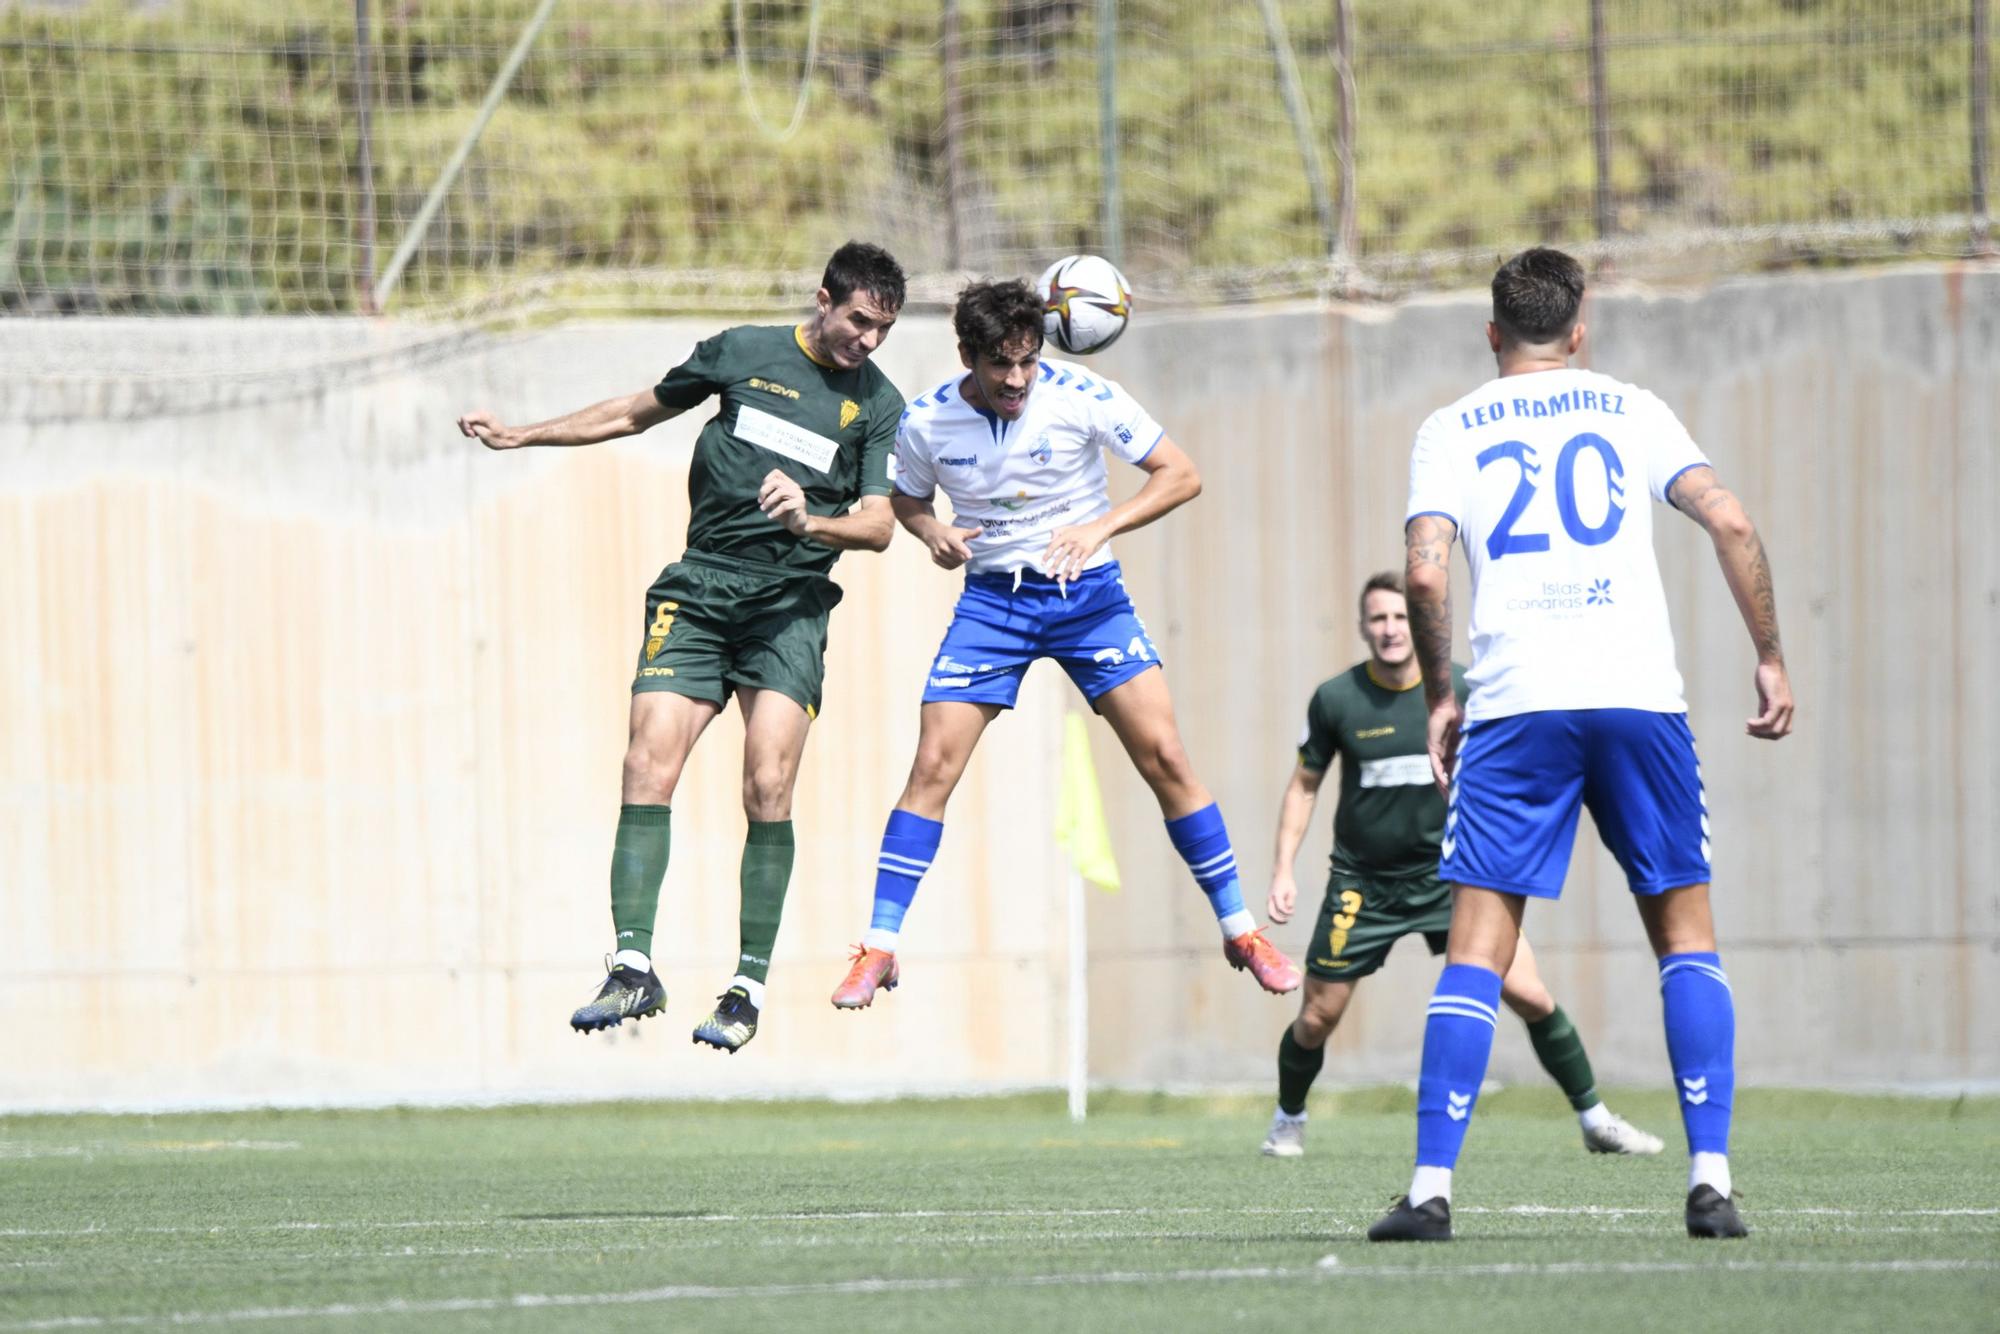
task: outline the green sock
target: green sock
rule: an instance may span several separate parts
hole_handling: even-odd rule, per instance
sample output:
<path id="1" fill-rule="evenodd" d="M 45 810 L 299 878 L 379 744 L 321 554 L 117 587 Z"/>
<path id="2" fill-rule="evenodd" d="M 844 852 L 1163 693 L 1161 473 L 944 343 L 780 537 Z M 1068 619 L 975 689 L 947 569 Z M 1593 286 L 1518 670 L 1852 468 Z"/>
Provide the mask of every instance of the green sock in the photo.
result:
<path id="1" fill-rule="evenodd" d="M 611 897 L 617 949 L 635 949 L 650 955 L 658 900 L 669 859 L 670 839 L 670 808 L 662 805 L 626 805 L 621 806 L 611 870 Z"/>
<path id="2" fill-rule="evenodd" d="M 1288 1024 L 1281 1039 L 1278 1062 L 1279 1074 L 1279 1106 L 1286 1114 L 1296 1116 L 1304 1111 L 1309 1090 L 1324 1062 L 1324 1047 L 1306 1048 L 1297 1043 L 1292 1027 Z"/>
<path id="3" fill-rule="evenodd" d="M 1541 1065 L 1563 1090 L 1574 1109 L 1580 1112 L 1598 1104 L 1601 1100 L 1595 1088 L 1592 1068 L 1580 1036 L 1564 1011 L 1558 1005 L 1548 1017 L 1527 1026 L 1530 1041 Z"/>
<path id="4" fill-rule="evenodd" d="M 741 863 L 740 952 L 738 974 L 761 983 L 766 981 L 771 954 L 777 937 L 795 851 L 792 822 L 750 822 Z"/>

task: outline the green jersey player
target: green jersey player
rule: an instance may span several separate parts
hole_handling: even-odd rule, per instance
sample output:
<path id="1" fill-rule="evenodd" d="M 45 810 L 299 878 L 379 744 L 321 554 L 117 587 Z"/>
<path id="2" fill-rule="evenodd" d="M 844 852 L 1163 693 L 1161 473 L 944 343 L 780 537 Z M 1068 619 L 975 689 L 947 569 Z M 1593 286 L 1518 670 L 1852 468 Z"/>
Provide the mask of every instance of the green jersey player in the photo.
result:
<path id="1" fill-rule="evenodd" d="M 1288 922 L 1298 903 L 1292 869 L 1325 775 L 1337 756 L 1341 770 L 1331 874 L 1307 956 L 1307 977 L 1300 1013 L 1280 1039 L 1278 1105 L 1262 1151 L 1287 1158 L 1303 1154 L 1307 1094 L 1323 1063 L 1325 1043 L 1339 1022 L 1359 981 L 1380 968 L 1397 939 L 1420 933 L 1434 956 L 1444 952 L 1451 915 L 1450 889 L 1437 875 L 1446 808 L 1432 778 L 1427 748 L 1427 715 L 1400 576 L 1387 572 L 1369 578 L 1360 597 L 1360 630 L 1371 657 L 1319 686 L 1309 705 L 1297 762 L 1282 802 L 1268 907 L 1273 922 Z M 1524 939 L 1501 993 L 1508 1006 L 1525 1022 L 1537 1057 L 1569 1098 L 1581 1122 L 1585 1146 L 1595 1153 L 1658 1154 L 1663 1142 L 1612 1113 L 1597 1094 L 1587 1053 L 1573 1025 L 1546 990 Z M 1455 688 L 1464 695 L 1464 669 L 1453 666 Z"/>
<path id="2" fill-rule="evenodd" d="M 733 1053 L 754 1035 L 794 854 L 790 800 L 808 729 L 820 706 L 829 613 L 842 594 L 827 574 L 844 549 L 884 550 L 892 535 L 890 463 L 904 399 L 869 359 L 894 324 L 905 295 L 905 274 L 880 247 L 851 241 L 832 254 L 808 320 L 796 325 L 734 327 L 699 343 L 654 387 L 530 427 L 507 427 L 492 412 L 476 411 L 459 418 L 460 431 L 499 451 L 533 445 L 585 445 L 637 434 L 715 397 L 719 409 L 699 434 L 690 468 L 687 550 L 649 589 L 633 692 L 610 887 L 617 950 L 599 993 L 570 1019 L 583 1032 L 659 1013 L 667 998 L 649 957 L 658 899 L 668 860 L 670 802 L 686 759 L 700 735 L 733 695 L 745 720 L 743 801 L 749 824 L 741 865 L 740 956 L 735 976 L 693 1039 Z"/>

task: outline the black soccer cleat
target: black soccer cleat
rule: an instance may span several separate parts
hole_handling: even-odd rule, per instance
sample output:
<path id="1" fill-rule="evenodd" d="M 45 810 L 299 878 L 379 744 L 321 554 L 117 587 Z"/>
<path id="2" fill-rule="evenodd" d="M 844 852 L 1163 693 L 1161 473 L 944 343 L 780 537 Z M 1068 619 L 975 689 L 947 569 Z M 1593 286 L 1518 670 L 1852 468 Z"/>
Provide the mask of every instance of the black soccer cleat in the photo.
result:
<path id="1" fill-rule="evenodd" d="M 1370 1242 L 1414 1241 L 1442 1242 L 1452 1239 L 1449 1201 L 1437 1196 L 1417 1206 L 1405 1195 L 1397 1198 L 1387 1213 L 1369 1228 L 1367 1237 Z"/>
<path id="2" fill-rule="evenodd" d="M 662 982 L 650 968 L 643 972 L 622 964 L 611 968 L 597 996 L 572 1014 L 571 1027 L 581 1033 L 618 1027 L 627 1019 L 639 1020 L 661 1012 L 665 1006 L 667 998 Z"/>
<path id="3" fill-rule="evenodd" d="M 693 1031 L 692 1042 L 705 1043 L 733 1054 L 755 1036 L 760 1012 L 744 987 L 732 987 L 720 996 L 715 1011 Z"/>
<path id="4" fill-rule="evenodd" d="M 1706 1183 L 1694 1187 L 1687 1197 L 1685 1219 L 1688 1236 L 1700 1239 L 1733 1239 L 1746 1237 L 1750 1231 L 1738 1214 L 1732 1197 L 1723 1195 Z"/>

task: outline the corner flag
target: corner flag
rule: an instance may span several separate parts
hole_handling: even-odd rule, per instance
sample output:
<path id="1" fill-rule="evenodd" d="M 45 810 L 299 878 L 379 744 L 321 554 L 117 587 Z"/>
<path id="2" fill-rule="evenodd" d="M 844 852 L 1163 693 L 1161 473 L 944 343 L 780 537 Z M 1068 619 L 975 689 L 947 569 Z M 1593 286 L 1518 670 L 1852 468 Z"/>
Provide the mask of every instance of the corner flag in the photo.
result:
<path id="1" fill-rule="evenodd" d="M 1117 891 L 1121 886 L 1092 759 L 1086 723 L 1081 714 L 1067 713 L 1065 720 L 1061 776 L 1056 815 L 1056 838 L 1078 873 L 1085 879 L 1108 891 Z"/>

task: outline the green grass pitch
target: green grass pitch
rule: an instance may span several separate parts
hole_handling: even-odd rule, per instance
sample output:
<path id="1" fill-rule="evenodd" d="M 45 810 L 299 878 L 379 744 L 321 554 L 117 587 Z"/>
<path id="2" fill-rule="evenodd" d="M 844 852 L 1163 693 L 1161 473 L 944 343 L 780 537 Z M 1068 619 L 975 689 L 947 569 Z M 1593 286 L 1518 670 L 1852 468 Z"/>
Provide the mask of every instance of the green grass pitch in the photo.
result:
<path id="1" fill-rule="evenodd" d="M 1319 1096 L 1303 1161 L 1266 1160 L 1257 1153 L 1269 1105 L 1261 1099 L 1101 1096 L 1081 1126 L 1051 1096 L 871 1104 L 625 1104 L 472 1110 L 0 1118 L 0 1332 L 145 1327 L 371 1331 L 536 1330 L 1141 1330 L 1277 1329 L 1608 1332 L 2000 1330 L 2000 1099 L 1910 1100 L 1753 1090 L 1739 1097 L 1734 1161 L 1751 1239 L 1697 1244 L 1682 1235 L 1683 1157 L 1616 1161 L 1584 1154 L 1569 1112 L 1552 1091 L 1523 1087 L 1484 1098 L 1459 1173 L 1454 1244 L 1371 1248 L 1360 1232 L 1406 1182 L 1413 1098 L 1400 1089 Z M 1679 1128 L 1666 1094 L 1622 1093 L 1613 1105 L 1678 1144 Z"/>

